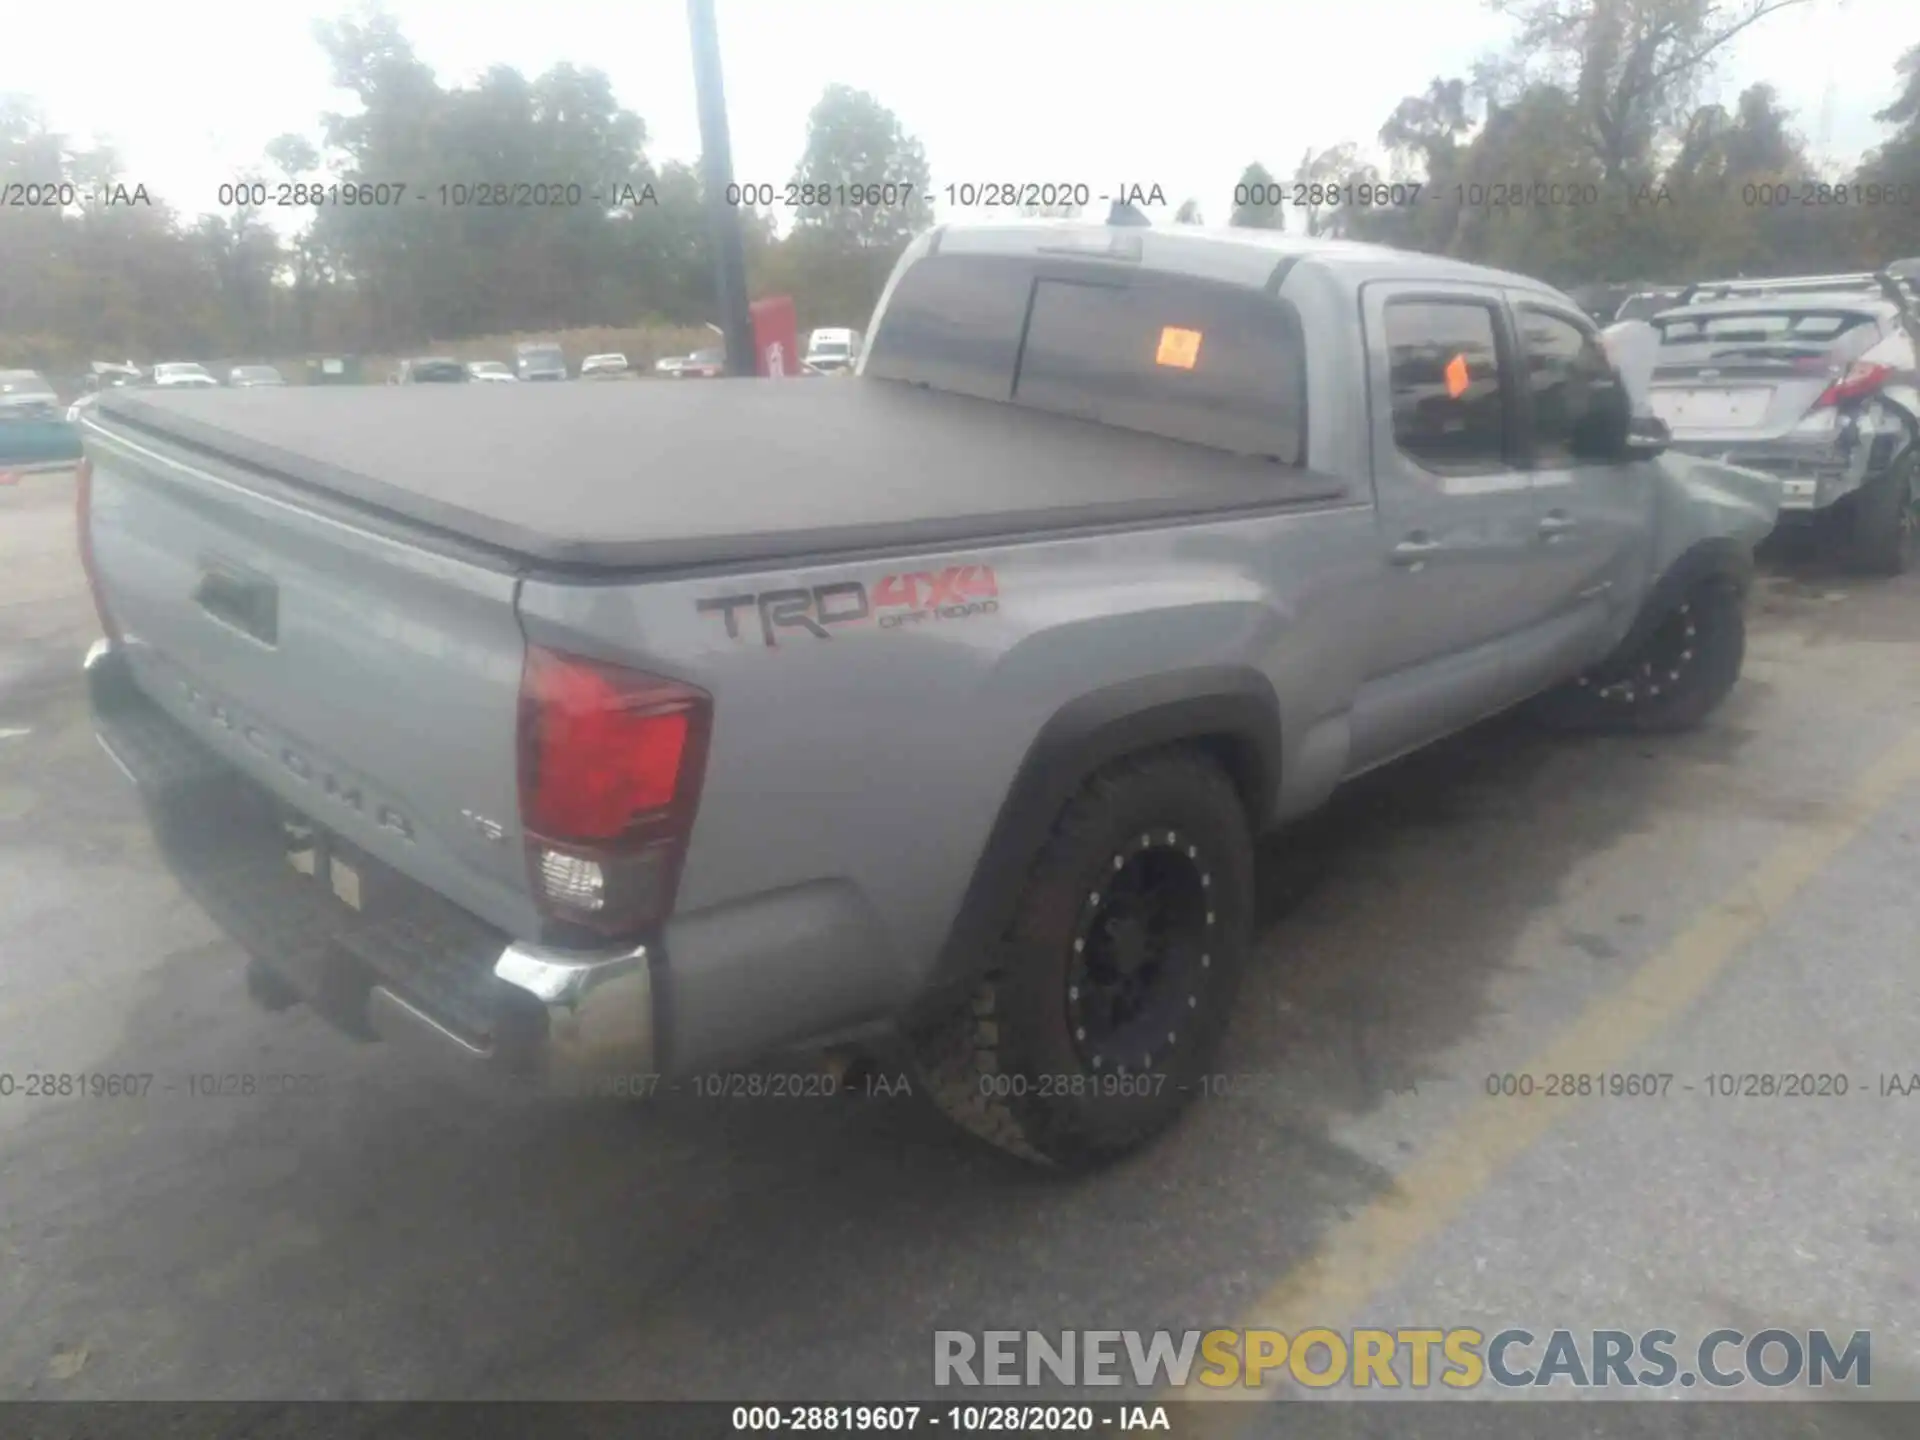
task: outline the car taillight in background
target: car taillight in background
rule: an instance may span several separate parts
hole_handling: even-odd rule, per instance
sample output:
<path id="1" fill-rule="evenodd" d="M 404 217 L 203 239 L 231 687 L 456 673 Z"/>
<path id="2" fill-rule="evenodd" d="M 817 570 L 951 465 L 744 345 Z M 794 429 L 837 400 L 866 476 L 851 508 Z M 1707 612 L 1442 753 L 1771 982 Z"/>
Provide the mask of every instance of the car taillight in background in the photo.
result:
<path id="1" fill-rule="evenodd" d="M 1893 366 L 1868 362 L 1856 362 L 1849 365 L 1843 375 L 1831 384 L 1815 402 L 1815 408 L 1826 408 L 1873 394 L 1882 388 L 1894 373 Z"/>
<path id="2" fill-rule="evenodd" d="M 612 936 L 631 937 L 663 921 L 671 911 L 704 773 L 712 710 L 711 697 L 697 688 L 605 663 L 529 645 L 522 676 L 519 716 L 519 774 L 522 824 L 535 900 L 548 916 Z"/>
<path id="3" fill-rule="evenodd" d="M 103 634 L 116 645 L 121 639 L 121 633 L 108 608 L 95 559 L 91 529 L 93 464 L 90 458 L 82 457 L 75 470 L 75 496 L 78 551 L 83 571 Z"/>

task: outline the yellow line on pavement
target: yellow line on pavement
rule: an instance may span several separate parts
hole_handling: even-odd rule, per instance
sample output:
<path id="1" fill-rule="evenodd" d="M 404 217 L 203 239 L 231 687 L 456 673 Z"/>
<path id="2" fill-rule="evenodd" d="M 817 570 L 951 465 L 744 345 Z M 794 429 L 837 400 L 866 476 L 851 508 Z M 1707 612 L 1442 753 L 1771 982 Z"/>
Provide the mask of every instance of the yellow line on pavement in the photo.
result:
<path id="1" fill-rule="evenodd" d="M 1920 730 L 1914 730 L 1868 767 L 1827 812 L 1786 839 L 1617 989 L 1594 999 L 1550 1045 L 1514 1070 L 1532 1073 L 1591 1073 L 1616 1069 L 1701 996 L 1734 955 L 1765 931 L 1798 893 L 1907 785 L 1920 779 Z M 1262 1295 L 1243 1322 L 1246 1328 L 1270 1328 L 1290 1335 L 1311 1327 L 1337 1325 L 1398 1275 L 1419 1246 L 1440 1231 L 1508 1164 L 1536 1142 L 1579 1101 L 1535 1097 L 1525 1105 L 1483 1096 L 1450 1128 L 1433 1139 L 1384 1193 L 1326 1235 L 1314 1252 Z M 1165 1399 L 1227 1399 L 1228 1391 L 1166 1393 Z"/>

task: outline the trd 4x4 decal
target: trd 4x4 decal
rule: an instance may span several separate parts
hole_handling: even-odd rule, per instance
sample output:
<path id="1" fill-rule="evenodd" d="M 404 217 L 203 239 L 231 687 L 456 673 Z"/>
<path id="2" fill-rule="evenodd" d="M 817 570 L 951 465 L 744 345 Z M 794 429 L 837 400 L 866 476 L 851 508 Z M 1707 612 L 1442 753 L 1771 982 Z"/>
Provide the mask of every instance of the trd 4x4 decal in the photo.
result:
<path id="1" fill-rule="evenodd" d="M 943 569 L 885 575 L 870 588 L 864 581 L 850 580 L 814 586 L 729 595 L 696 601 L 696 611 L 721 615 L 729 639 L 742 637 L 741 612 L 756 613 L 761 637 L 766 647 L 777 647 L 781 631 L 802 632 L 823 639 L 833 638 L 834 628 L 875 622 L 881 630 L 928 622 L 960 620 L 998 611 L 997 581 L 990 565 L 950 565 Z"/>

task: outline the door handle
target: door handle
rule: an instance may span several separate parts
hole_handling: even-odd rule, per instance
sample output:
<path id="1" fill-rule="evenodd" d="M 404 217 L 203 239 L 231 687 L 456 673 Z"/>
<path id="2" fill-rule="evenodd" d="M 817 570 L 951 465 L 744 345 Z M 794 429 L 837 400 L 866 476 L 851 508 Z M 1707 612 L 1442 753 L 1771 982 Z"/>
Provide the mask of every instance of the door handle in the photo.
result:
<path id="1" fill-rule="evenodd" d="M 1538 532 L 1543 536 L 1550 538 L 1569 532 L 1575 528 L 1576 522 L 1572 516 L 1563 511 L 1554 511 L 1549 513 L 1539 521 Z"/>
<path id="2" fill-rule="evenodd" d="M 193 594 L 194 603 L 213 618 L 269 646 L 277 646 L 278 634 L 277 586 L 271 579 L 209 560 L 204 564 Z"/>
<path id="3" fill-rule="evenodd" d="M 1415 532 L 1392 548 L 1390 555 L 1393 564 L 1398 566 L 1415 567 L 1424 564 L 1425 560 L 1441 548 L 1440 544 L 1422 532 Z"/>

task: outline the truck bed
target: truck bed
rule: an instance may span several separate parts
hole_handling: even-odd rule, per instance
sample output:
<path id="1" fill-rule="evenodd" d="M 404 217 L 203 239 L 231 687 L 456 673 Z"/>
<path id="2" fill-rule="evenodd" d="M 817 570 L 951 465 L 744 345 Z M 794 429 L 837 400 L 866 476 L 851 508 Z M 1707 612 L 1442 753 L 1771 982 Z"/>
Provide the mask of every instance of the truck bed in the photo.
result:
<path id="1" fill-rule="evenodd" d="M 1338 497 L 1347 487 L 1336 477 L 1131 433 L 1098 424 L 879 380 L 788 381 L 744 379 L 688 384 L 665 382 L 415 386 L 115 392 L 98 403 L 98 424 L 134 443 L 153 439 L 252 471 L 271 484 L 317 492 L 541 569 L 739 566 L 856 549 L 891 548 L 1250 510 Z"/>

